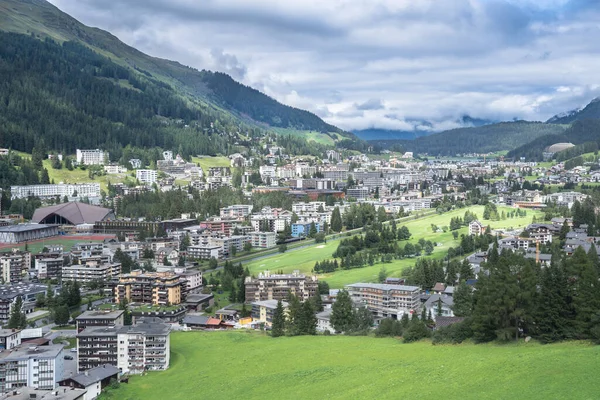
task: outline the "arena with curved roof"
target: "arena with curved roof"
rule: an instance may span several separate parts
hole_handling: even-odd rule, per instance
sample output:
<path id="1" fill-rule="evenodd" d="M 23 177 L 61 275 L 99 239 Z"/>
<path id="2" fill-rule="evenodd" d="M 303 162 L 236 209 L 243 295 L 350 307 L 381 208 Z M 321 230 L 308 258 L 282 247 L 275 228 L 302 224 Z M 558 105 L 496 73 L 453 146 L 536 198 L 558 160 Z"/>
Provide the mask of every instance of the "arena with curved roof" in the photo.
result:
<path id="1" fill-rule="evenodd" d="M 93 224 L 100 221 L 114 220 L 115 216 L 112 210 L 103 207 L 95 206 L 79 202 L 70 202 L 53 206 L 43 207 L 36 210 L 32 218 L 32 222 L 43 224 L 74 225 L 89 224 Z"/>

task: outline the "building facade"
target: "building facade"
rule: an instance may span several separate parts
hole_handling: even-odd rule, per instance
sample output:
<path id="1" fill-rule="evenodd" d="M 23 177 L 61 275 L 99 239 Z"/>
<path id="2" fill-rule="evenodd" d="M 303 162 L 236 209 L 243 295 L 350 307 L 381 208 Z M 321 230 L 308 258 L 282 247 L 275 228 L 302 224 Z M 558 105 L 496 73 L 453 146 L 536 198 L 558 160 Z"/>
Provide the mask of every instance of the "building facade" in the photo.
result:
<path id="1" fill-rule="evenodd" d="M 121 263 L 89 263 L 87 264 L 76 264 L 62 267 L 62 279 L 66 281 L 77 281 L 81 283 L 88 283 L 94 281 L 105 281 L 105 282 L 118 277 L 121 272 Z"/>
<path id="2" fill-rule="evenodd" d="M 148 169 L 140 169 L 136 170 L 136 179 L 141 183 L 147 184 L 151 185 L 155 183 L 157 179 L 157 171 Z"/>
<path id="3" fill-rule="evenodd" d="M 54 198 L 58 196 L 62 198 L 66 196 L 69 198 L 75 197 L 80 198 L 86 197 L 91 198 L 100 197 L 100 183 L 82 183 L 80 184 L 47 184 L 18 186 L 11 186 L 11 198 L 13 199 L 33 197 L 38 197 L 42 199 Z"/>
<path id="4" fill-rule="evenodd" d="M 302 302 L 318 294 L 318 280 L 316 276 L 307 276 L 296 271 L 291 274 L 271 274 L 267 271 L 259 274 L 257 278 L 246 277 L 245 284 L 246 302 L 250 303 L 258 301 L 269 300 L 287 300 L 290 294 L 295 294 Z"/>
<path id="5" fill-rule="evenodd" d="M 103 165 L 110 155 L 106 152 L 98 149 L 92 150 L 86 150 L 76 149 L 76 160 L 78 164 L 89 165 Z"/>
<path id="6" fill-rule="evenodd" d="M 159 305 L 179 305 L 182 301 L 182 294 L 185 290 L 186 281 L 178 275 L 171 272 L 150 272 L 144 273 L 140 270 L 135 270 L 128 274 L 124 274 L 119 277 L 119 282 L 115 289 L 115 303 L 119 303 L 123 299 L 132 302 Z"/>
<path id="7" fill-rule="evenodd" d="M 412 286 L 385 284 L 363 283 L 356 283 L 345 286 L 354 302 L 354 303 L 363 305 L 377 316 L 388 318 L 394 318 L 399 319 L 405 314 L 420 311 L 420 291 L 418 287 Z"/>

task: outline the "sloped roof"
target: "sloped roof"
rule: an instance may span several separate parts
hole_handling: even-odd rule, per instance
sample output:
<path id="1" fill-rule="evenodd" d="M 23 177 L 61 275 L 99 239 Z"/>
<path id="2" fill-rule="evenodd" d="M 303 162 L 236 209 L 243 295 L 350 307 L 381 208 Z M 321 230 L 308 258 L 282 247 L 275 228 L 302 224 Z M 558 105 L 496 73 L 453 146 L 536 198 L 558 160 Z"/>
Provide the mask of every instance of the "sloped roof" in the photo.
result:
<path id="1" fill-rule="evenodd" d="M 104 365 L 100 366 L 90 369 L 83 373 L 81 373 L 70 378 L 71 379 L 84 387 L 88 387 L 93 384 L 94 384 L 114 375 L 119 375 L 119 370 L 117 367 L 107 364 Z"/>
<path id="2" fill-rule="evenodd" d="M 32 218 L 33 222 L 39 223 L 53 214 L 61 217 L 67 220 L 73 225 L 90 224 L 103 220 L 113 212 L 109 209 L 78 202 L 70 202 L 53 206 L 43 207 L 36 210 Z"/>

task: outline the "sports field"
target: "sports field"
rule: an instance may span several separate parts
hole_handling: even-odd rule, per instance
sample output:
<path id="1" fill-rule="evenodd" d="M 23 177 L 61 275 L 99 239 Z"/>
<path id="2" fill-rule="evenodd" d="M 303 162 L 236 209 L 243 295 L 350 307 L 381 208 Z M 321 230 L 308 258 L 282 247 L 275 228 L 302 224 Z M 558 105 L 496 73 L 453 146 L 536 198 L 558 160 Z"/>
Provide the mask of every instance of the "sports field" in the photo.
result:
<path id="1" fill-rule="evenodd" d="M 405 344 L 393 338 L 313 336 L 271 338 L 259 332 L 176 332 L 171 335 L 171 368 L 164 372 L 151 372 L 144 376 L 133 376 L 129 382 L 103 396 L 104 400 L 250 399 L 495 399 L 598 399 L 597 371 L 600 366 L 600 347 L 581 342 L 542 345 L 534 343 L 476 345 L 472 344 L 433 346 L 429 341 Z"/>
<path id="2" fill-rule="evenodd" d="M 273 272 L 280 271 L 287 273 L 297 270 L 307 273 L 311 271 L 317 261 L 329 259 L 339 244 L 339 240 L 333 240 L 323 244 L 316 244 L 309 247 L 280 254 L 276 254 L 251 262 L 246 265 L 253 275 L 266 270 Z M 410 243 L 417 243 L 420 238 L 433 241 L 437 243 L 431 258 L 444 258 L 449 247 L 455 247 L 459 244 L 459 240 L 454 240 L 452 232 L 432 232 L 431 223 L 441 228 L 449 225 L 451 217 L 463 217 L 467 207 L 442 214 L 435 214 L 417 220 L 413 220 L 399 226 L 406 225 L 412 235 Z M 400 277 L 403 269 L 415 264 L 415 258 L 406 258 L 399 260 L 394 260 L 390 263 L 383 264 L 379 263 L 372 266 L 347 270 L 339 270 L 333 273 L 319 275 L 320 279 L 327 281 L 331 288 L 340 288 L 347 284 L 364 281 L 375 281 L 382 266 L 385 266 L 388 276 L 395 277 Z M 531 223 L 533 217 L 542 218 L 542 212 L 528 211 L 527 216 L 497 221 L 488 221 L 483 219 L 484 206 L 474 206 L 467 209 L 476 214 L 485 225 L 490 225 L 492 229 L 521 229 Z M 498 207 L 498 213 L 510 211 L 515 209 L 506 207 Z M 467 234 L 468 229 L 464 227 L 459 230 L 459 234 Z M 399 243 L 402 247 L 406 242 Z"/>
<path id="3" fill-rule="evenodd" d="M 29 251 L 35 254 L 41 252 L 42 249 L 51 245 L 62 245 L 65 251 L 70 251 L 71 247 L 76 243 L 93 242 L 103 241 L 106 238 L 114 238 L 115 235 L 84 235 L 79 236 L 62 236 L 30 242 L 28 242 L 27 247 Z M 17 244 L 0 244 L 0 252 L 4 252 L 9 251 L 14 248 L 25 249 L 25 243 L 21 243 Z"/>

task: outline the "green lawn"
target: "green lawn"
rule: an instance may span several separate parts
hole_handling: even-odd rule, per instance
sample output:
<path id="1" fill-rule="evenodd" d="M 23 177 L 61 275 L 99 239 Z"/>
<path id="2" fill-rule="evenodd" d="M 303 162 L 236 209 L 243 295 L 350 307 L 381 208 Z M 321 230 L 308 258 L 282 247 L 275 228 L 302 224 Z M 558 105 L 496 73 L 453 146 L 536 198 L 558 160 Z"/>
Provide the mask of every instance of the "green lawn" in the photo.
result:
<path id="1" fill-rule="evenodd" d="M 62 245 L 65 251 L 70 251 L 71 247 L 76 243 L 89 241 L 85 237 L 77 238 L 71 238 L 67 239 L 65 238 L 57 237 L 55 238 L 47 239 L 42 241 L 38 241 L 34 243 L 28 243 L 27 246 L 28 250 L 35 254 L 40 252 L 45 247 L 52 245 Z M 0 252 L 11 251 L 12 248 L 24 249 L 26 245 L 24 242 L 19 244 L 12 244 L 2 245 L 2 248 L 0 248 Z"/>
<path id="2" fill-rule="evenodd" d="M 316 261 L 328 260 L 339 244 L 339 240 L 333 240 L 323 244 L 317 244 L 298 250 L 291 250 L 282 254 L 278 253 L 274 255 L 245 264 L 253 275 L 266 270 L 273 272 L 281 271 L 288 273 L 297 270 L 308 274 L 312 269 Z M 399 225 L 407 226 L 412 235 L 410 242 L 414 244 L 421 238 L 437 242 L 434 252 L 431 257 L 439 259 L 445 256 L 448 248 L 457 246 L 459 241 L 454 239 L 451 232 L 441 233 L 434 233 L 430 224 L 434 224 L 441 228 L 449 225 L 451 218 L 459 216 L 463 217 L 467 207 L 442 214 L 435 214 Z M 415 264 L 415 258 L 406 258 L 385 264 L 377 263 L 372 266 L 347 270 L 339 270 L 333 273 L 319 275 L 320 279 L 327 281 L 331 288 L 340 288 L 348 284 L 363 281 L 375 281 L 382 266 L 386 268 L 388 276 L 400 277 L 403 269 Z M 531 223 L 534 214 L 538 218 L 542 217 L 542 212 L 528 211 L 526 217 L 507 219 L 499 221 L 488 221 L 482 219 L 484 206 L 474 206 L 467 209 L 476 214 L 485 225 L 491 225 L 492 229 L 508 228 L 519 229 Z M 515 209 L 508 207 L 498 207 L 498 213 L 510 211 Z M 458 233 L 467 235 L 467 228 L 463 227 Z"/>
<path id="3" fill-rule="evenodd" d="M 205 156 L 207 157 L 192 157 L 192 162 L 200 165 L 204 172 L 204 174 L 207 174 L 209 167 L 230 167 L 231 165 L 230 160 L 226 157 L 221 156 L 215 157 Z"/>
<path id="4" fill-rule="evenodd" d="M 93 179 L 89 179 L 88 171 L 75 168 L 71 171 L 65 168 L 59 169 L 53 169 L 51 165 L 51 160 L 43 160 L 44 167 L 48 170 L 48 173 L 51 183 L 53 179 L 55 183 L 99 183 L 102 190 L 107 191 L 108 184 L 109 180 L 112 184 L 123 182 L 127 176 L 131 177 L 131 171 L 124 174 L 109 174 L 101 176 L 97 176 Z"/>
<path id="5" fill-rule="evenodd" d="M 308 141 L 313 141 L 320 144 L 331 146 L 335 145 L 335 141 L 330 136 L 317 131 L 306 131 L 287 128 L 273 128 L 278 134 L 291 135 L 301 137 Z M 332 135 L 338 139 L 341 137 L 336 133 L 332 133 Z"/>
<path id="6" fill-rule="evenodd" d="M 436 346 L 427 341 L 404 345 L 397 339 L 387 338 L 332 336 L 312 336 L 272 338 L 255 332 L 176 332 L 171 335 L 171 367 L 167 371 L 132 377 L 128 383 L 103 395 L 102 399 L 132 400 L 217 398 L 248 399 L 434 399 L 594 399 L 598 397 L 597 372 L 600 367 L 600 347 L 581 342 L 573 342 L 541 346 L 536 343 Z"/>
<path id="7" fill-rule="evenodd" d="M 61 344 L 64 342 L 68 342 L 68 345 L 65 346 L 65 349 L 70 349 L 76 347 L 76 339 L 74 338 L 61 337 L 57 337 L 51 342 L 54 344 Z"/>

